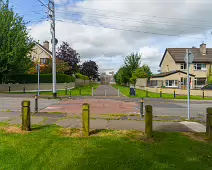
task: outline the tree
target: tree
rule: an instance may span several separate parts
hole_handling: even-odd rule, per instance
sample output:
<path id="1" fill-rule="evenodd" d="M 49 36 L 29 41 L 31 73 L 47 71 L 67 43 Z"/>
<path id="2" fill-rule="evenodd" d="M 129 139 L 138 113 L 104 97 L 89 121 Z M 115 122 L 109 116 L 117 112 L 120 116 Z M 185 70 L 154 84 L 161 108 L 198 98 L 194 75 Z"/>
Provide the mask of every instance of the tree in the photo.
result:
<path id="1" fill-rule="evenodd" d="M 130 55 L 125 57 L 124 62 L 125 66 L 124 67 L 124 71 L 123 73 L 125 78 L 127 78 L 127 82 L 130 82 L 130 78 L 131 78 L 134 71 L 138 68 L 139 68 L 139 67 L 141 63 L 141 55 L 137 53 L 133 53 Z"/>
<path id="2" fill-rule="evenodd" d="M 152 74 L 151 70 L 148 65 L 143 65 L 142 67 L 135 69 L 137 70 L 133 73 L 131 79 L 130 77 L 130 82 L 133 84 L 135 84 L 137 79 L 140 78 L 150 78 L 150 77 Z"/>
<path id="3" fill-rule="evenodd" d="M 80 61 L 80 57 L 79 53 L 76 52 L 76 50 L 72 49 L 68 43 L 66 42 L 62 42 L 61 46 L 59 47 L 57 52 L 56 53 L 56 57 L 61 60 L 63 60 L 63 61 L 68 63 L 71 69 L 65 72 L 67 74 L 71 74 L 75 73 L 79 71 L 79 67 L 78 65 Z"/>
<path id="4" fill-rule="evenodd" d="M 98 66 L 96 63 L 96 62 L 89 60 L 91 61 L 87 61 L 83 63 L 80 69 L 80 73 L 89 77 L 90 78 L 95 79 L 99 77 Z"/>
<path id="5" fill-rule="evenodd" d="M 28 34 L 26 24 L 23 20 L 23 18 L 19 16 L 20 15 L 14 13 L 13 8 L 9 9 L 9 1 L 7 0 L 4 4 L 2 0 L 0 6 L 0 78 L 2 82 L 6 82 L 10 75 L 11 76 L 17 74 L 21 74 L 27 72 L 28 70 L 32 65 L 33 64 L 29 56 L 30 52 L 35 44 L 34 43 L 32 39 Z"/>
<path id="6" fill-rule="evenodd" d="M 125 84 L 127 84 L 129 79 L 127 71 L 127 68 L 124 66 L 122 66 L 115 75 L 114 77 L 117 84 L 127 85 Z"/>
<path id="7" fill-rule="evenodd" d="M 64 60 L 56 59 L 56 63 L 57 67 L 56 68 L 56 72 L 60 74 L 63 74 L 68 71 L 72 69 L 71 68 L 68 63 L 63 61 Z M 40 73 L 47 74 L 51 74 L 52 72 L 52 59 L 50 59 L 50 61 L 48 65 L 41 65 L 40 68 Z M 33 67 L 31 67 L 28 73 L 31 74 L 37 74 L 36 65 L 38 64 L 34 64 Z"/>

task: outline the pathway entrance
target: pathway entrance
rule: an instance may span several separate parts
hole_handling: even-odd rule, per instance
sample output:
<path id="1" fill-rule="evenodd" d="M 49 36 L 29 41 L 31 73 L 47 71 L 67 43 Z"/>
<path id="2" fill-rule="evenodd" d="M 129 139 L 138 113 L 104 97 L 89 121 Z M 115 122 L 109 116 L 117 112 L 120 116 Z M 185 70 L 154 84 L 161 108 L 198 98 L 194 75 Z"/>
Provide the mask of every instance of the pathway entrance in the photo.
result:
<path id="1" fill-rule="evenodd" d="M 118 97 L 118 90 L 113 87 L 110 85 L 100 85 L 96 90 L 94 93 L 94 96 L 105 96 L 112 97 L 110 96 L 117 97 Z M 120 97 L 124 97 L 121 95 L 120 93 Z"/>

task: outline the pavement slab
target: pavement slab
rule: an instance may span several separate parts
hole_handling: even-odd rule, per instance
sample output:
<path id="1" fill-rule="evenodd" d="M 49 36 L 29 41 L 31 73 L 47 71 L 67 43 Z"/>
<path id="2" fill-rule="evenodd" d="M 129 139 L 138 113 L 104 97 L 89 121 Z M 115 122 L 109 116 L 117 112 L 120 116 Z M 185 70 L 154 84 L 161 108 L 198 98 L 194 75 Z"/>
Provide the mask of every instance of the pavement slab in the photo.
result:
<path id="1" fill-rule="evenodd" d="M 34 125 L 39 124 L 45 119 L 42 117 L 31 117 L 31 125 Z M 16 118 L 15 118 L 9 121 L 8 122 L 8 123 L 13 125 L 17 124 L 21 125 L 22 121 L 22 118 L 20 117 Z"/>

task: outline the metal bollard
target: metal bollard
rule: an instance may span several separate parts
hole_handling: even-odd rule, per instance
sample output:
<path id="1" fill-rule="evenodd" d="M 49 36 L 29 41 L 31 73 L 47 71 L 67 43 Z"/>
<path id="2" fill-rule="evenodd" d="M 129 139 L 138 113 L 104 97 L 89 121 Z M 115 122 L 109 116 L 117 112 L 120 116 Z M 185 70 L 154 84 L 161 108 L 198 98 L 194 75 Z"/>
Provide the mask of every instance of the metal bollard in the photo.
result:
<path id="1" fill-rule="evenodd" d="M 65 88 L 65 95 L 68 95 L 68 90 L 66 85 Z"/>
<path id="2" fill-rule="evenodd" d="M 94 96 L 94 88 L 92 86 L 92 96 Z"/>
<path id="3" fill-rule="evenodd" d="M 145 114 L 145 133 L 147 138 L 151 138 L 152 136 L 152 121 L 153 117 L 152 112 L 152 106 L 150 105 L 146 105 L 145 108 L 146 113 Z"/>
<path id="4" fill-rule="evenodd" d="M 160 89 L 160 98 L 162 98 L 162 89 Z"/>
<path id="5" fill-rule="evenodd" d="M 120 97 L 120 90 L 118 88 L 118 97 Z"/>
<path id="6" fill-rule="evenodd" d="M 38 95 L 35 95 L 35 113 L 39 112 L 38 111 Z"/>
<path id="7" fill-rule="evenodd" d="M 146 91 L 146 97 L 148 97 L 148 88 Z"/>
<path id="8" fill-rule="evenodd" d="M 209 141 L 212 141 L 212 107 L 208 108 L 207 108 L 206 123 L 206 135 Z"/>
<path id="9" fill-rule="evenodd" d="M 71 93 L 71 90 L 69 90 L 69 95 L 70 99 L 72 95 Z"/>
<path id="10" fill-rule="evenodd" d="M 82 121 L 83 135 L 85 136 L 89 136 L 90 122 L 90 107 L 88 103 L 84 103 L 82 107 Z"/>
<path id="11" fill-rule="evenodd" d="M 205 98 L 204 91 L 203 89 L 203 97 L 202 95 L 203 99 Z"/>
<path id="12" fill-rule="evenodd" d="M 8 90 L 10 94 L 11 91 L 11 86 L 9 84 Z"/>
<path id="13" fill-rule="evenodd" d="M 22 101 L 22 130 L 30 131 L 31 130 L 30 125 L 30 101 L 24 100 L 26 101 Z"/>
<path id="14" fill-rule="evenodd" d="M 174 98 L 176 98 L 176 90 L 174 88 Z"/>
<path id="15" fill-rule="evenodd" d="M 143 118 L 144 116 L 143 111 L 144 103 L 144 99 L 142 98 L 140 102 L 140 117 Z"/>
<path id="16" fill-rule="evenodd" d="M 105 96 L 107 96 L 107 92 L 105 87 Z"/>
<path id="17" fill-rule="evenodd" d="M 25 93 L 26 92 L 25 85 L 23 87 L 23 93 Z"/>

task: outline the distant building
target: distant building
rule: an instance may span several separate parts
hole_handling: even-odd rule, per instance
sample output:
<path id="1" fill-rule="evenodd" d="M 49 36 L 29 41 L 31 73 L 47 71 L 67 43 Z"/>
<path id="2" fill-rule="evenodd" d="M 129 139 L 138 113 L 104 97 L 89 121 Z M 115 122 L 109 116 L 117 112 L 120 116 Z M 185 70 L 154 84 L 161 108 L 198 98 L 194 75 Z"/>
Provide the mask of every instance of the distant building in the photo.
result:
<path id="1" fill-rule="evenodd" d="M 102 73 L 100 76 L 101 85 L 102 84 L 110 84 L 114 82 L 114 72 L 110 72 L 111 75 L 107 75 L 106 73 Z"/>

